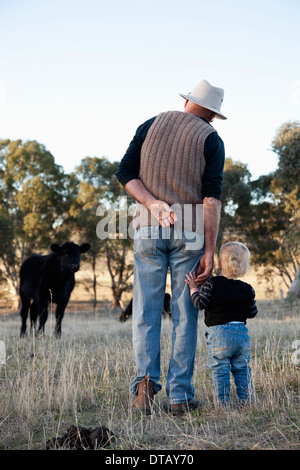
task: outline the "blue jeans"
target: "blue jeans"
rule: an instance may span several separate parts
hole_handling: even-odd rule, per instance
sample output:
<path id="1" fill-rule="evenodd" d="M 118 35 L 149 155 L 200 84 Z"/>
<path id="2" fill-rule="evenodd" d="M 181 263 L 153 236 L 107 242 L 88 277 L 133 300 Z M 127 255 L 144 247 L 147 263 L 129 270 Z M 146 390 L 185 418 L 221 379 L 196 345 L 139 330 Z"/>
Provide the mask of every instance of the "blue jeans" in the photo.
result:
<path id="1" fill-rule="evenodd" d="M 230 372 L 232 373 L 235 382 L 237 394 L 240 400 L 244 403 L 251 403 L 254 399 L 254 392 L 252 382 L 251 370 L 249 365 L 250 359 L 250 340 L 247 327 L 242 323 L 228 323 L 226 324 L 209 327 L 206 333 L 208 349 L 208 364 L 212 371 L 214 391 L 216 399 L 223 404 L 227 405 L 230 401 Z"/>
<path id="2" fill-rule="evenodd" d="M 161 389 L 160 380 L 160 343 L 162 312 L 168 268 L 170 268 L 172 299 L 171 305 L 173 326 L 172 335 L 172 349 L 167 378 L 166 391 L 170 404 L 183 403 L 192 399 L 194 395 L 194 389 L 191 383 L 193 373 L 197 336 L 197 326 L 198 312 L 190 300 L 189 289 L 185 281 L 185 276 L 190 270 L 195 270 L 204 251 L 203 242 L 203 236 L 197 235 L 197 244 L 190 243 L 191 232 L 183 232 L 173 228 L 154 227 L 143 227 L 135 231 L 134 250 L 134 267 L 133 312 L 132 320 L 133 328 L 133 347 L 135 355 L 137 374 L 130 386 L 130 391 L 136 395 L 138 382 L 148 375 L 150 380 L 154 383 L 154 392 L 157 393 Z"/>

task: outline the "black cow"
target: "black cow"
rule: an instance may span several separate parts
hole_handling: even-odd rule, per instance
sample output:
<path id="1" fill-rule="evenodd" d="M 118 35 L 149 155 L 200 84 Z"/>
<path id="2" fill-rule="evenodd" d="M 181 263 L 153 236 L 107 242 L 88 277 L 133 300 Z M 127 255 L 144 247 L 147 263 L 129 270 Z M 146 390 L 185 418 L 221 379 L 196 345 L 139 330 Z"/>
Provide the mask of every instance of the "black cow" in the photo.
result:
<path id="1" fill-rule="evenodd" d="M 171 298 L 170 294 L 166 293 L 165 294 L 163 308 L 162 313 L 163 317 L 167 316 L 171 319 Z M 121 322 L 125 322 L 131 315 L 132 317 L 132 305 L 133 299 L 131 299 L 125 310 L 121 312 L 119 319 Z"/>
<path id="2" fill-rule="evenodd" d="M 39 324 L 38 333 L 44 333 L 44 329 L 48 314 L 48 303 L 52 302 L 56 304 L 56 318 L 55 335 L 60 338 L 61 332 L 61 322 L 72 291 L 75 285 L 75 278 L 74 273 L 78 271 L 80 267 L 80 254 L 88 251 L 91 245 L 87 243 L 80 246 L 72 242 L 68 242 L 61 246 L 54 244 L 51 245 L 51 253 L 45 256 L 37 254 L 33 254 L 23 262 L 20 272 L 20 294 L 22 305 L 20 313 L 22 319 L 21 336 L 24 336 L 26 332 L 26 322 L 29 308 L 30 310 L 31 328 L 35 326 L 37 318 L 39 318 Z"/>

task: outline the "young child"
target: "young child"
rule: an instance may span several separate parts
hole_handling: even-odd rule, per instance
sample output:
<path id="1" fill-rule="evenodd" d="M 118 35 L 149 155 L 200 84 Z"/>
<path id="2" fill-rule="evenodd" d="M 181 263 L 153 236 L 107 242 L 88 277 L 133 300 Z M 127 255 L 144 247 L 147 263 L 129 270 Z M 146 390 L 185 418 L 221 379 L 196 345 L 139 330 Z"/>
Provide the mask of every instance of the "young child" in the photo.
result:
<path id="1" fill-rule="evenodd" d="M 209 278 L 199 289 L 196 283 L 196 276 L 194 272 L 187 273 L 185 282 L 189 285 L 191 298 L 195 306 L 199 310 L 205 309 L 205 323 L 208 328 L 206 333 L 208 348 L 208 356 L 209 366 L 212 370 L 214 392 L 218 401 L 225 405 L 230 403 L 230 370 L 233 375 L 236 387 L 237 395 L 243 404 L 248 404 L 254 401 L 254 392 L 252 382 L 251 370 L 249 366 L 250 356 L 250 340 L 246 326 L 246 319 L 255 317 L 257 309 L 254 290 L 251 285 L 237 279 L 247 272 L 249 265 L 250 253 L 247 247 L 239 242 L 229 242 L 222 246 L 220 250 L 218 262 L 221 275 Z"/>

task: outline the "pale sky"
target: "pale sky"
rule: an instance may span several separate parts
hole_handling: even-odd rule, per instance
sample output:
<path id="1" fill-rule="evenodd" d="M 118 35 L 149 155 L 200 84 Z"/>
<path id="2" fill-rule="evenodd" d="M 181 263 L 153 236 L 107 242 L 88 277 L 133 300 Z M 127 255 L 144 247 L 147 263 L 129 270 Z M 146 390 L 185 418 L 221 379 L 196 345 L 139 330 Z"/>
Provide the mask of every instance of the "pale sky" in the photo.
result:
<path id="1" fill-rule="evenodd" d="M 226 156 L 247 163 L 253 178 L 274 170 L 277 165 L 277 156 L 269 150 L 276 131 L 284 121 L 300 120 L 300 0 L 217 0 L 213 1 L 191 0 L 180 1 L 172 0 L 42 0 L 0 0 L 0 138 L 37 140 L 45 146 L 68 173 L 86 156 L 105 156 L 112 161 L 119 161 L 124 154 L 138 126 L 147 119 L 165 110 L 183 110 L 184 101 L 178 93 L 189 93 L 202 78 L 225 90 L 222 112 L 229 118 L 225 121 L 215 120 L 213 124 L 224 141 Z"/>

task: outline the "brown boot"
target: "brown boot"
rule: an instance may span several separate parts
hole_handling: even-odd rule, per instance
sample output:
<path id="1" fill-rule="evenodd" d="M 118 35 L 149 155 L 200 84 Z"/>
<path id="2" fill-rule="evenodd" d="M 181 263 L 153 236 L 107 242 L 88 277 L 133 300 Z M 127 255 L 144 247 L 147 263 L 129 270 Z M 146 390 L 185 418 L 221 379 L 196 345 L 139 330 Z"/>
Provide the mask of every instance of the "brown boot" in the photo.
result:
<path id="1" fill-rule="evenodd" d="M 153 406 L 154 400 L 154 390 L 153 383 L 146 375 L 143 380 L 138 383 L 138 393 L 136 398 L 133 404 L 133 408 L 138 410 L 147 415 L 151 415 L 151 410 Z"/>
<path id="2" fill-rule="evenodd" d="M 170 410 L 171 414 L 176 415 L 180 415 L 196 409 L 200 407 L 200 403 L 198 400 L 194 399 L 191 400 L 187 402 L 176 404 L 171 404 Z"/>

